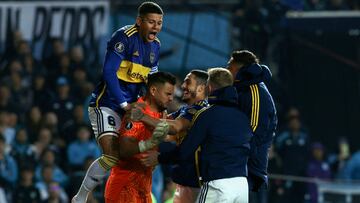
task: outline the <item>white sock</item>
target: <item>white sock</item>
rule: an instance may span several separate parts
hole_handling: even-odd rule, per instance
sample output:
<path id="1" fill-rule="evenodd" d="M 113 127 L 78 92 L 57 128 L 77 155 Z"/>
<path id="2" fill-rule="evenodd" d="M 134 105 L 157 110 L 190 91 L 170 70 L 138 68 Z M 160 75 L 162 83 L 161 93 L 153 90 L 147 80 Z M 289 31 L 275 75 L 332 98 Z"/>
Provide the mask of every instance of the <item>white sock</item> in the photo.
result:
<path id="1" fill-rule="evenodd" d="M 92 163 L 88 169 L 83 181 L 78 192 L 74 197 L 72 200 L 72 203 L 85 203 L 87 199 L 89 192 L 93 191 L 94 188 L 101 183 L 103 179 L 106 175 L 107 170 L 106 172 L 99 164 L 99 158 Z"/>

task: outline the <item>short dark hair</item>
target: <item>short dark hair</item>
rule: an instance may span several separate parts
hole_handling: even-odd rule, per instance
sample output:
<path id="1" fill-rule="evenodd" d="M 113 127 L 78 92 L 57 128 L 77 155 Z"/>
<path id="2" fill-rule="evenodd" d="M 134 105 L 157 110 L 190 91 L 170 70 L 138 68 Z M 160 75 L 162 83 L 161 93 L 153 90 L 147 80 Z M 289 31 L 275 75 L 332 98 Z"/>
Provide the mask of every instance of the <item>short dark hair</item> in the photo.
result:
<path id="1" fill-rule="evenodd" d="M 248 66 L 255 63 L 259 63 L 259 60 L 255 54 L 247 50 L 237 50 L 232 52 L 232 57 L 235 63 L 241 63 L 245 65 L 243 66 Z"/>
<path id="2" fill-rule="evenodd" d="M 196 79 L 195 78 L 197 85 L 206 85 L 207 83 L 207 82 L 209 75 L 206 71 L 201 70 L 197 69 L 193 70 L 190 73 L 194 75 L 195 75 Z"/>
<path id="3" fill-rule="evenodd" d="M 162 8 L 157 4 L 156 3 L 147 1 L 148 2 L 143 2 L 138 8 L 138 16 L 143 16 L 150 13 L 154 13 L 163 15 L 164 14 Z"/>
<path id="4" fill-rule="evenodd" d="M 166 83 L 171 83 L 169 84 L 174 85 L 176 84 L 176 80 L 175 76 L 170 73 L 166 72 L 158 71 L 160 72 L 152 73 L 154 74 L 149 74 L 148 78 L 147 87 L 148 88 L 152 86 L 160 85 L 164 85 Z"/>

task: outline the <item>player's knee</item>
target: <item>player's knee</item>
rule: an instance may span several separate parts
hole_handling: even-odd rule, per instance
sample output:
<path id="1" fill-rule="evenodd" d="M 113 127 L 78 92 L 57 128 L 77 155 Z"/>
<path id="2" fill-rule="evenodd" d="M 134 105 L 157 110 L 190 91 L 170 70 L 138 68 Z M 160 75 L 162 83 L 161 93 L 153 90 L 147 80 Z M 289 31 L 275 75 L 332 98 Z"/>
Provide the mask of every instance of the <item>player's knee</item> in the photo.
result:
<path id="1" fill-rule="evenodd" d="M 117 157 L 109 155 L 104 154 L 99 158 L 98 162 L 99 161 L 100 166 L 106 170 L 107 171 L 111 169 L 111 168 L 117 164 L 119 159 Z"/>

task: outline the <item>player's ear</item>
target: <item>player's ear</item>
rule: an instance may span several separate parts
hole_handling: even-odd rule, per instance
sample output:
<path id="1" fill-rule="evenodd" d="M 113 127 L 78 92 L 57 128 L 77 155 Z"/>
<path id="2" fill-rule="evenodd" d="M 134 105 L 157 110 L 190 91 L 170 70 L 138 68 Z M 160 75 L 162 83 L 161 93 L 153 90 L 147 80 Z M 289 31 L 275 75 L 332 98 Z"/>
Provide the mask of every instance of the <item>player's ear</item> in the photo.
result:
<path id="1" fill-rule="evenodd" d="M 197 92 L 201 92 L 200 93 L 205 91 L 206 85 L 198 85 L 197 88 Z"/>
<path id="2" fill-rule="evenodd" d="M 136 19 L 136 25 L 139 26 L 141 25 L 142 19 L 139 15 Z"/>
<path id="3" fill-rule="evenodd" d="M 155 96 L 156 88 L 155 86 L 152 86 L 148 89 L 150 90 L 150 94 L 153 96 Z"/>

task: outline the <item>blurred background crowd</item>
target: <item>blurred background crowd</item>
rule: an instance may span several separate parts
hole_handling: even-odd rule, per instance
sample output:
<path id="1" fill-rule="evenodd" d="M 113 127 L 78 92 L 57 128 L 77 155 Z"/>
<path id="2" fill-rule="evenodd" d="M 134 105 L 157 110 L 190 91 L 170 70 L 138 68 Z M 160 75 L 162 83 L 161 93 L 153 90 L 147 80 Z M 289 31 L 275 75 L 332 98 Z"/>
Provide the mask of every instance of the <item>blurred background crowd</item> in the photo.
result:
<path id="1" fill-rule="evenodd" d="M 317 185 L 315 180 L 319 179 L 352 183 L 360 179 L 359 125 L 357 117 L 360 112 L 360 29 L 360 0 L 228 0 L 224 1 L 200 0 L 166 1 L 157 1 L 165 9 L 164 28 L 159 37 L 163 46 L 159 69 L 169 71 L 178 76 L 176 99 L 170 111 L 176 110 L 181 104 L 181 83 L 184 75 L 193 68 L 205 69 L 216 66 L 224 66 L 233 49 L 247 49 L 255 53 L 273 71 L 273 79 L 267 84 L 274 97 L 278 109 L 279 125 L 269 156 L 269 174 L 284 175 L 271 177 L 269 191 L 260 193 L 257 199 L 258 203 L 275 202 L 317 202 Z M 133 23 L 137 7 L 141 1 L 109 1 L 109 28 L 106 36 L 95 43 L 80 41 L 70 42 L 61 37 L 46 36 L 40 46 L 23 37 L 24 31 L 15 26 L 6 31 L 6 40 L 2 41 L 0 56 L 0 202 L 51 202 L 57 199 L 67 203 L 77 190 L 89 164 L 101 154 L 90 127 L 87 112 L 87 106 L 91 92 L 101 76 L 104 47 L 112 32 L 124 25 Z M 170 165 L 155 168 L 153 184 L 153 192 L 158 202 L 171 201 L 174 185 L 169 178 Z M 88 202 L 103 202 L 103 187 L 98 187 Z M 345 198 L 328 196 L 328 202 L 345 202 Z M 315 17 L 304 17 L 302 11 L 310 11 Z M 290 177 L 314 178 L 299 182 Z M 333 11 L 342 11 L 342 16 L 335 18 Z M 360 201 L 355 195 L 352 202 Z M 316 13 L 323 14 L 320 18 Z"/>

